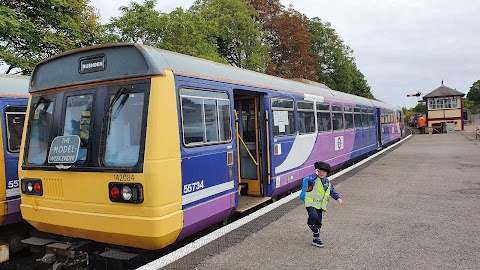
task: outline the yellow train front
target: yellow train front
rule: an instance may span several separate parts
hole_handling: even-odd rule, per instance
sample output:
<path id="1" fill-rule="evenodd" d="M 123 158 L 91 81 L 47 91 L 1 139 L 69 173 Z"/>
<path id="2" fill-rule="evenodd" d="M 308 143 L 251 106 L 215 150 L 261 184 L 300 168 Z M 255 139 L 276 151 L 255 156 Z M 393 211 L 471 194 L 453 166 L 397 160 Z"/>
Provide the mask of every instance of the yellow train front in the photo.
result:
<path id="1" fill-rule="evenodd" d="M 198 165 L 210 173 L 217 172 L 211 182 L 193 175 L 187 182 L 182 183 L 178 99 L 173 71 L 169 67 L 164 57 L 166 52 L 149 47 L 133 44 L 117 44 L 96 46 L 72 51 L 48 59 L 38 64 L 33 72 L 28 113 L 28 125 L 24 132 L 20 162 L 21 198 L 22 217 L 40 231 L 71 237 L 94 240 L 98 242 L 152 250 L 160 249 L 203 228 L 226 219 L 233 212 L 238 195 L 233 179 L 232 126 L 227 127 L 230 149 L 225 145 L 215 151 L 205 164 L 192 164 L 191 170 Z M 218 108 L 228 100 L 220 96 L 207 98 Z M 191 58 L 168 52 L 167 56 L 178 57 L 177 61 L 184 61 Z M 201 189 L 195 197 L 187 195 Z M 227 103 L 226 114 L 230 116 L 230 107 Z M 189 212 L 184 210 L 190 203 Z"/>

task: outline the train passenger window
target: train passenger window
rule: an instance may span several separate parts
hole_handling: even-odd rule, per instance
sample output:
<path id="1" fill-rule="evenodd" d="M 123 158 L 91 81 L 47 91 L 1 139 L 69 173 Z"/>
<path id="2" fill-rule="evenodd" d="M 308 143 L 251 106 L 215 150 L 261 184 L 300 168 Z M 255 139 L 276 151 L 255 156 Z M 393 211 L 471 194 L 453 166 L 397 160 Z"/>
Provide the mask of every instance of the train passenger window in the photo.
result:
<path id="1" fill-rule="evenodd" d="M 185 144 L 200 143 L 204 142 L 203 114 L 203 99 L 198 98 L 186 97 L 182 97 L 181 101 L 182 109 L 182 113 L 184 141 Z"/>
<path id="2" fill-rule="evenodd" d="M 299 130 L 299 134 L 302 134 L 315 133 L 316 128 L 315 125 L 315 119 L 314 106 L 313 102 L 305 101 L 297 101 L 298 120 Z"/>
<path id="3" fill-rule="evenodd" d="M 295 126 L 294 109 L 294 105 L 293 100 L 289 99 L 272 98 L 271 103 L 273 118 L 273 132 L 274 136 L 282 136 L 295 134 Z"/>
<path id="4" fill-rule="evenodd" d="M 369 124 L 368 113 L 366 108 L 362 108 L 361 111 L 362 118 L 363 122 L 362 121 L 363 125 L 363 128 L 368 128 Z"/>
<path id="5" fill-rule="evenodd" d="M 205 142 L 215 142 L 219 141 L 218 117 L 217 113 L 216 102 L 215 100 L 205 99 L 204 100 L 204 109 L 205 129 L 206 133 L 205 134 Z"/>
<path id="6" fill-rule="evenodd" d="M 65 136 L 72 135 L 76 135 L 80 137 L 80 147 L 77 160 L 75 163 L 85 163 L 87 156 L 87 149 L 89 141 L 89 137 L 90 129 L 92 105 L 93 95 L 87 95 L 71 96 L 67 98 L 66 102 L 65 121 L 64 119 L 63 134 Z"/>
<path id="7" fill-rule="evenodd" d="M 360 108 L 356 107 L 355 109 L 354 107 L 354 114 L 355 126 L 357 129 L 362 128 L 362 119 L 361 112 Z"/>
<path id="8" fill-rule="evenodd" d="M 354 126 L 353 111 L 352 107 L 348 106 L 349 107 L 345 106 L 344 109 L 345 125 L 345 129 L 353 129 Z"/>
<path id="9" fill-rule="evenodd" d="M 217 100 L 219 115 L 219 121 L 220 141 L 223 141 L 221 142 L 230 141 L 231 139 L 231 130 L 230 109 L 230 104 L 229 100 Z"/>
<path id="10" fill-rule="evenodd" d="M 26 107 L 9 106 L 5 108 L 5 116 L 6 126 L 7 142 L 8 152 L 19 152 L 20 150 L 21 139 L 22 135 L 25 118 Z"/>
<path id="11" fill-rule="evenodd" d="M 335 131 L 344 129 L 344 122 L 343 115 L 342 106 L 338 105 L 332 105 L 332 116 L 333 130 Z"/>
<path id="12" fill-rule="evenodd" d="M 317 114 L 317 121 L 318 131 L 320 132 L 324 132 L 331 131 L 331 121 L 330 108 L 329 104 L 322 104 L 318 103 L 316 104 Z"/>
<path id="13" fill-rule="evenodd" d="M 124 93 L 114 102 L 111 112 L 112 112 L 108 126 L 105 157 L 105 164 L 112 166 L 133 166 L 137 164 L 140 153 L 140 147 L 144 105 L 144 93 Z M 110 100 L 113 101 L 113 94 Z"/>
<path id="14" fill-rule="evenodd" d="M 183 141 L 186 146 L 196 146 L 205 144 L 222 143 L 231 141 L 231 129 L 230 106 L 230 102 L 226 93 L 188 89 L 180 89 L 182 123 L 183 133 Z"/>
<path id="15" fill-rule="evenodd" d="M 30 135 L 28 148 L 28 152 L 27 163 L 32 164 L 43 164 L 46 160 L 49 135 L 51 128 L 53 113 L 54 102 L 42 96 L 37 99 L 37 101 L 32 103 L 32 108 L 33 114 L 32 121 L 30 129 Z"/>
<path id="16" fill-rule="evenodd" d="M 373 109 L 368 109 L 368 113 L 369 125 L 370 127 L 374 127 L 375 126 L 374 119 Z"/>

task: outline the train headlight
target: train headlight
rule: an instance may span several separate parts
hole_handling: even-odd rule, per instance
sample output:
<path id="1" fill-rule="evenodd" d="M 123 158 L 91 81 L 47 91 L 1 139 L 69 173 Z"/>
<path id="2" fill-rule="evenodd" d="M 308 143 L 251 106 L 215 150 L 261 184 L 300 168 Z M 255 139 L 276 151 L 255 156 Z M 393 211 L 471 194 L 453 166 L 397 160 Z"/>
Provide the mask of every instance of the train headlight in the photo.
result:
<path id="1" fill-rule="evenodd" d="M 132 191 L 130 187 L 128 186 L 123 186 L 122 189 L 122 198 L 126 201 L 130 200 L 132 197 Z"/>
<path id="2" fill-rule="evenodd" d="M 117 183 L 119 182 L 114 183 L 112 182 L 108 184 L 109 186 L 109 199 L 113 202 L 134 203 L 138 204 L 143 202 L 144 198 L 143 192 L 143 188 L 142 184 L 138 183 Z"/>
<path id="3" fill-rule="evenodd" d="M 28 192 L 33 192 L 33 185 L 30 181 L 27 185 L 27 188 Z"/>
<path id="4" fill-rule="evenodd" d="M 23 194 L 29 195 L 33 195 L 42 196 L 43 194 L 43 188 L 42 181 L 41 179 L 31 178 L 23 178 L 25 179 L 21 179 L 21 190 Z"/>

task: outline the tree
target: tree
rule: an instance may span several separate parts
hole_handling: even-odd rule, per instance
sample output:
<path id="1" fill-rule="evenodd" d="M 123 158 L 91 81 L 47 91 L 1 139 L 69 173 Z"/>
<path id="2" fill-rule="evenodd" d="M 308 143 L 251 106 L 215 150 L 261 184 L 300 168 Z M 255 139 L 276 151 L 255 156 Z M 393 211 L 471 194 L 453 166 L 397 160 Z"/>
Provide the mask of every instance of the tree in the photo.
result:
<path id="1" fill-rule="evenodd" d="M 263 24 L 263 30 L 265 33 L 264 42 L 270 45 L 272 49 L 270 52 L 271 60 L 267 65 L 267 73 L 273 75 L 285 78 L 303 78 L 311 80 L 316 80 L 315 76 L 317 72 L 314 59 L 310 53 L 310 35 L 307 29 L 306 24 L 307 18 L 302 14 L 294 10 L 291 6 L 287 9 L 277 0 L 249 0 L 251 5 L 257 10 L 258 16 L 253 18 L 255 21 Z"/>
<path id="2" fill-rule="evenodd" d="M 319 18 L 315 17 L 307 21 L 308 28 L 311 38 L 311 54 L 315 56 L 317 68 L 316 81 L 323 83 L 333 89 L 369 98 L 374 98 L 364 76 L 357 68 L 353 54 L 353 50 L 345 44 L 328 22 L 324 24 Z"/>
<path id="3" fill-rule="evenodd" d="M 467 94 L 467 99 L 474 102 L 476 105 L 480 105 L 480 80 L 475 81 L 473 84 L 470 88 L 469 92 Z"/>
<path id="4" fill-rule="evenodd" d="M 152 45 L 157 42 L 160 37 L 159 28 L 161 21 L 160 17 L 161 13 L 155 10 L 156 0 L 146 0 L 143 5 L 132 2 L 127 6 L 122 6 L 118 9 L 123 16 L 110 18 L 110 23 L 106 25 L 106 27 L 110 41 L 119 42 L 125 42 L 142 43 L 148 45 Z"/>
<path id="5" fill-rule="evenodd" d="M 110 39 L 113 41 L 136 42 L 201 58 L 223 63 L 228 63 L 218 52 L 215 44 L 209 33 L 214 32 L 214 25 L 197 14 L 186 12 L 179 7 L 170 13 L 163 13 L 154 9 L 156 5 L 156 0 L 146 0 L 143 5 L 133 2 L 128 6 L 119 7 L 122 14 L 120 17 L 112 18 L 106 28 Z"/>
<path id="6" fill-rule="evenodd" d="M 264 72 L 266 63 L 269 58 L 268 54 L 270 47 L 266 44 L 262 43 L 262 26 L 259 22 L 254 22 L 252 18 L 257 15 L 256 10 L 249 5 L 245 0 L 197 0 L 189 10 L 191 12 L 200 16 L 206 21 L 212 23 L 210 35 L 218 49 L 219 54 L 228 61 L 230 65 L 257 71 Z"/>
<path id="7" fill-rule="evenodd" d="M 73 0 L 69 1 L 47 0 L 3 0 L 0 5 L 0 64 L 9 66 L 5 73 L 9 73 L 15 68 L 19 68 L 23 74 L 29 75 L 37 63 L 43 59 L 67 50 L 103 42 L 102 33 L 95 9 L 88 5 L 90 0 Z"/>
<path id="8" fill-rule="evenodd" d="M 419 113 L 424 113 L 426 111 L 426 107 L 425 103 L 421 102 L 419 102 L 413 109 L 414 112 Z"/>

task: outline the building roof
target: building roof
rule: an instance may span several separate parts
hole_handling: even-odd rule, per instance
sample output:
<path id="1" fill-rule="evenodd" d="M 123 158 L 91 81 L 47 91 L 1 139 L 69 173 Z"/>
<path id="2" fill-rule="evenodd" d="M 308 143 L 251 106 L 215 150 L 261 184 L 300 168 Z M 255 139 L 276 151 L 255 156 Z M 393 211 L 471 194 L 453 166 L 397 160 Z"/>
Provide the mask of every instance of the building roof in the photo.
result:
<path id="1" fill-rule="evenodd" d="M 465 94 L 454 89 L 448 87 L 442 84 L 442 85 L 428 94 L 423 97 L 423 100 L 425 100 L 429 98 L 442 97 L 446 97 L 461 96 L 461 97 L 465 96 Z"/>

